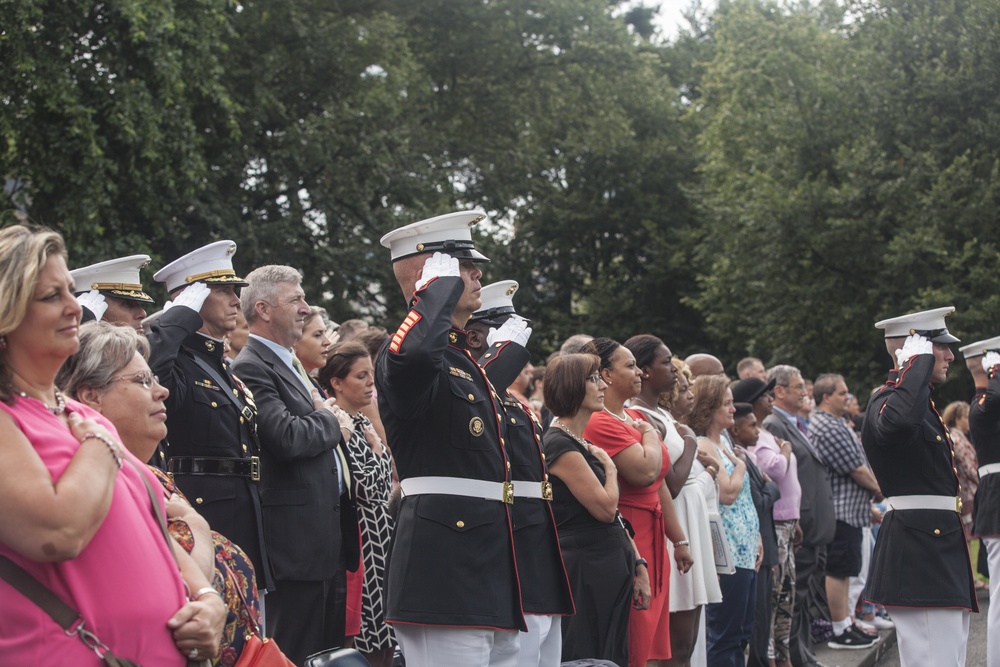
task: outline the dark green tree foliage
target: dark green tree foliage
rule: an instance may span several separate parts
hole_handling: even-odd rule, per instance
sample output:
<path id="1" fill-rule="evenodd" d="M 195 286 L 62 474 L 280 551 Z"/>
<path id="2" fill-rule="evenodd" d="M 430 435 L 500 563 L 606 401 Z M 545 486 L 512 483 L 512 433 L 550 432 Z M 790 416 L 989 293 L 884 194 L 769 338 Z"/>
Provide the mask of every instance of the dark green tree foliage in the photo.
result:
<path id="1" fill-rule="evenodd" d="M 736 2 L 725 4 L 716 15 L 714 57 L 707 67 L 697 119 L 703 127 L 700 137 L 704 229 L 698 253 L 713 269 L 699 276 L 703 290 L 693 301 L 705 314 L 710 328 L 732 360 L 748 351 L 769 360 L 797 363 L 809 375 L 835 368 L 866 387 L 879 380 L 889 360 L 872 325 L 875 320 L 917 309 L 953 304 L 960 310 L 950 321 L 957 334 L 970 341 L 993 333 L 997 320 L 997 156 L 1000 138 L 996 130 L 997 5 L 987 2 L 896 1 L 851 4 L 851 22 L 838 22 L 828 8 L 786 7 L 772 3 Z"/>

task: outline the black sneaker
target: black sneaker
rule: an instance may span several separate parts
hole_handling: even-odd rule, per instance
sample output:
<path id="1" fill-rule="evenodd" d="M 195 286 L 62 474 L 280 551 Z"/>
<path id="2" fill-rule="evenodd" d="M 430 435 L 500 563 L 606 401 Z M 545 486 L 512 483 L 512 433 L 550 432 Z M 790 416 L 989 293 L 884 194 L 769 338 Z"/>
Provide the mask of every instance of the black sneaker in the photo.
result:
<path id="1" fill-rule="evenodd" d="M 871 647 L 879 641 L 879 638 L 871 636 L 865 633 L 852 624 L 842 633 L 834 637 L 827 642 L 827 646 L 832 649 L 863 649 Z"/>

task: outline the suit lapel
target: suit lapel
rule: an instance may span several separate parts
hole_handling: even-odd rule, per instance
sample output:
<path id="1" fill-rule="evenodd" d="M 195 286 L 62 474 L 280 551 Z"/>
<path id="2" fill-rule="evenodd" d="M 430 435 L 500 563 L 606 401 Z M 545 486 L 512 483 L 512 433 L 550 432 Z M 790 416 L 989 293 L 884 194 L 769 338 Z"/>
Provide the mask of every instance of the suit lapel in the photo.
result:
<path id="1" fill-rule="evenodd" d="M 269 348 L 264 344 L 252 338 L 248 338 L 247 344 L 261 359 L 265 363 L 272 367 L 275 371 L 287 384 L 292 386 L 306 400 L 311 404 L 312 402 L 312 396 L 307 392 L 302 382 L 297 376 L 292 369 Z"/>

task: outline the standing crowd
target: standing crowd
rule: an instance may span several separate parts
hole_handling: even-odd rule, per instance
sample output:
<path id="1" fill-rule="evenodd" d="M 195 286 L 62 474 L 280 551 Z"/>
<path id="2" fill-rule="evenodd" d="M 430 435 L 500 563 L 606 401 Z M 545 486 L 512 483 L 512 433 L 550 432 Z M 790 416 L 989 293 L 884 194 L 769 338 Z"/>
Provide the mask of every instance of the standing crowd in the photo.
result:
<path id="1" fill-rule="evenodd" d="M 475 248 L 470 229 L 486 215 L 470 210 L 402 226 L 382 238 L 409 313 L 387 330 L 356 319 L 338 325 L 306 301 L 302 275 L 292 267 L 268 264 L 240 277 L 232 266 L 237 244 L 223 240 L 195 250 L 154 272 L 171 297 L 157 313 L 141 282 L 149 256 L 135 255 L 75 269 L 57 232 L 17 225 L 0 234 L 0 409 L 0 503 L 0 664 L 97 665 L 110 653 L 143 665 L 234 664 L 269 636 L 295 666 L 313 655 L 353 646 L 371 665 L 548 667 L 565 663 L 627 667 L 819 665 L 812 647 L 819 640 L 836 649 L 867 648 L 895 623 L 902 665 L 963 665 L 970 611 L 979 611 L 968 539 L 982 535 L 990 566 L 1000 567 L 1000 485 L 990 484 L 1000 462 L 1000 336 L 962 347 L 978 394 L 938 414 L 930 394 L 955 358 L 943 308 L 879 321 L 895 369 L 861 412 L 842 375 L 827 372 L 809 382 L 795 366 L 742 359 L 732 380 L 718 358 L 701 352 L 681 360 L 660 337 L 640 332 L 622 342 L 578 333 L 535 369 L 526 348 L 532 329 L 515 307 L 516 281 L 481 282 L 487 258 Z M 989 655 L 1000 662 L 1000 609 L 990 611 Z M 63 601 L 55 614 L 38 589 Z"/>

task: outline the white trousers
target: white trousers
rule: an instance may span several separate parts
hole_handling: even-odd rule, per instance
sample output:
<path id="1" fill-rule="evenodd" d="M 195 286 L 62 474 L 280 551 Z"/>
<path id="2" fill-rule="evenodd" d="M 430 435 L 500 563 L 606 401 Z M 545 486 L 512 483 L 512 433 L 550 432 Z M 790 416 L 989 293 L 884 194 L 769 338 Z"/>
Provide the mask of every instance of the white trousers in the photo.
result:
<path id="1" fill-rule="evenodd" d="M 901 667 L 966 667 L 966 653 L 970 620 L 970 611 L 961 609 L 897 607 L 893 606 L 888 609 L 896 629 Z"/>
<path id="2" fill-rule="evenodd" d="M 862 563 L 860 572 L 857 577 L 851 577 L 849 583 L 849 605 L 848 610 L 849 616 L 854 617 L 856 606 L 865 586 L 870 565 L 873 543 L 874 542 L 871 527 L 866 526 L 862 528 Z"/>
<path id="3" fill-rule="evenodd" d="M 555 616 L 526 614 L 525 619 L 528 630 L 520 633 L 520 644 L 518 662 L 518 667 L 558 667 L 561 662 L 562 639 L 561 634 L 561 616 Z"/>
<path id="4" fill-rule="evenodd" d="M 404 655 L 407 667 L 518 667 L 519 631 L 494 629 L 398 624 L 393 625 L 394 633 Z"/>
<path id="5" fill-rule="evenodd" d="M 987 621 L 987 665 L 997 664 L 1000 659 L 1000 537 L 982 538 L 983 545 L 986 549 L 989 569 L 990 602 Z"/>

